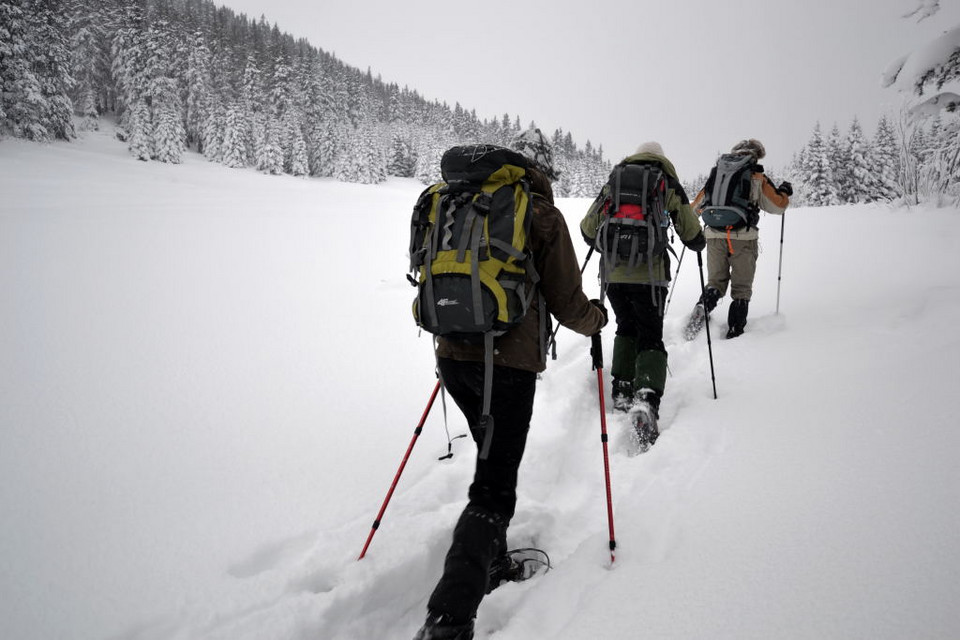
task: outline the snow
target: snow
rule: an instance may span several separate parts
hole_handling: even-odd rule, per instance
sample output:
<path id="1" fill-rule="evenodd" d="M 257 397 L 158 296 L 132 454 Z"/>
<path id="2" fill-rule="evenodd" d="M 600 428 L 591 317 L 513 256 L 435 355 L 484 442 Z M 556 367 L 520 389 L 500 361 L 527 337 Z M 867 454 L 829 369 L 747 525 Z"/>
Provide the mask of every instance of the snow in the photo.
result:
<path id="1" fill-rule="evenodd" d="M 418 629 L 472 473 L 473 442 L 455 438 L 449 461 L 441 402 L 437 401 L 364 560 L 359 554 L 435 383 L 429 336 L 418 336 L 409 311 L 414 290 L 405 281 L 408 216 L 421 185 L 409 179 L 368 186 L 228 169 L 188 153 L 180 166 L 132 160 L 107 126 L 73 143 L 0 142 L 0 612 L 4 637 L 22 639 L 409 639 Z M 647 454 L 628 456 L 622 417 L 607 415 L 618 558 L 610 565 L 595 371 L 590 371 L 589 340 L 560 329 L 558 355 L 540 381 L 510 543 L 547 549 L 555 569 L 532 581 L 504 586 L 483 600 L 476 637 L 500 640 L 608 638 L 952 638 L 960 627 L 960 468 L 955 396 L 960 364 L 960 237 L 957 210 L 862 205 L 787 210 L 778 301 L 781 218 L 761 219 L 761 257 L 746 335 L 723 340 L 726 299 L 712 325 L 718 399 L 713 399 L 706 339 L 683 343 L 680 330 L 700 286 L 694 256 L 686 253 L 665 324 L 671 371 L 663 407 L 664 435 Z M 560 200 L 582 256 L 587 255 L 574 229 L 589 200 Z M 460 413 L 448 402 L 450 436 L 466 432 Z M 604 332 L 607 364 L 613 340 L 610 328 Z"/>
<path id="2" fill-rule="evenodd" d="M 892 62 L 881 75 L 881 87 L 894 87 L 904 92 L 909 93 L 913 91 L 917 83 L 933 70 L 938 70 L 945 65 L 953 53 L 960 49 L 960 25 L 943 32 L 940 36 L 924 45 Z"/>

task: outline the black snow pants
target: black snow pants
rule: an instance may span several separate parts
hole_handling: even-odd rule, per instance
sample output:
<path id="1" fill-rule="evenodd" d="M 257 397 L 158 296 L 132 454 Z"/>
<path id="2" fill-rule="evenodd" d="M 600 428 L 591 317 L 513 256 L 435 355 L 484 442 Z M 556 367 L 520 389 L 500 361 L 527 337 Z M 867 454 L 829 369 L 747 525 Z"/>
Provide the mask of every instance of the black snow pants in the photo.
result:
<path id="1" fill-rule="evenodd" d="M 473 619 L 488 587 L 488 573 L 491 562 L 506 552 L 506 531 L 515 509 L 518 470 L 523 454 L 532 413 L 536 382 L 536 373 L 502 366 L 495 366 L 490 411 L 494 421 L 493 438 L 487 460 L 479 460 L 479 451 L 485 434 L 477 427 L 482 410 L 484 365 L 480 362 L 464 362 L 440 357 L 439 368 L 445 388 L 466 417 L 478 449 L 474 478 L 468 492 L 469 500 L 454 529 L 452 543 L 445 560 L 443 574 L 429 600 L 427 609 L 433 614 L 445 614 L 459 624 Z"/>

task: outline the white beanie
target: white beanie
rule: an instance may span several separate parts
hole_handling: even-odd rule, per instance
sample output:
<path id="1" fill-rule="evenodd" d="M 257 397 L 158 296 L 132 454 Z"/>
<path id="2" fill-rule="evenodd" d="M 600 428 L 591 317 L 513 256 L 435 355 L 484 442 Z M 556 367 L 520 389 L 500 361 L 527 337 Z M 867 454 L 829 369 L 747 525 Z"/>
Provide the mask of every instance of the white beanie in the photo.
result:
<path id="1" fill-rule="evenodd" d="M 665 155 L 662 146 L 657 142 L 653 141 L 649 141 L 641 144 L 637 149 L 635 153 L 637 154 L 644 153 L 648 153 L 663 156 Z"/>

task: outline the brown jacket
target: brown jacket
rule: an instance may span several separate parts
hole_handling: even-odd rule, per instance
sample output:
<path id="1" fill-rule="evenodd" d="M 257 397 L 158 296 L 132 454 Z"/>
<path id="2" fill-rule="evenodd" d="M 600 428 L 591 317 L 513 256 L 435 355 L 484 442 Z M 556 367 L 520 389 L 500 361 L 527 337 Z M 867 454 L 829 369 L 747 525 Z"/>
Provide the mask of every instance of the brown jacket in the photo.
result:
<path id="1" fill-rule="evenodd" d="M 541 172 L 531 168 L 529 174 L 534 201 L 534 213 L 528 242 L 540 280 L 538 290 L 545 300 L 547 311 L 566 327 L 578 333 L 588 336 L 597 333 L 605 323 L 602 312 L 589 301 L 583 291 L 579 266 L 567 225 L 561 212 L 554 206 L 552 189 L 548 180 Z M 536 295 L 522 323 L 494 340 L 494 364 L 537 372 L 544 371 L 546 363 L 546 354 L 541 352 L 540 319 L 540 296 Z M 468 361 L 483 361 L 483 347 L 440 338 L 437 347 L 437 356 Z"/>

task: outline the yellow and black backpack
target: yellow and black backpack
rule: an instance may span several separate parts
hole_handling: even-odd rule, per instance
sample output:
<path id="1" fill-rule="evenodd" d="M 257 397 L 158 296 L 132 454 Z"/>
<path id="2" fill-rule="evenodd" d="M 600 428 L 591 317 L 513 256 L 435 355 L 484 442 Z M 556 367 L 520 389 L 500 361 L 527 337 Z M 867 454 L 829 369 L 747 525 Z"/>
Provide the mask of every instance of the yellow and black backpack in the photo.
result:
<path id="1" fill-rule="evenodd" d="M 539 278 L 527 243 L 534 209 L 527 174 L 527 161 L 521 154 L 509 149 L 492 145 L 453 146 L 441 158 L 442 182 L 431 186 L 422 193 L 414 208 L 411 225 L 410 269 L 417 277 L 407 276 L 419 289 L 413 305 L 413 316 L 421 328 L 437 336 L 484 345 L 484 373 L 483 406 L 478 428 L 485 432 L 479 458 L 485 459 L 489 451 L 494 427 L 490 409 L 493 369 L 494 338 L 522 322 L 533 300 Z"/>
<path id="2" fill-rule="evenodd" d="M 417 274 L 418 293 L 413 310 L 416 323 L 431 334 L 478 343 L 486 336 L 500 335 L 523 319 L 531 301 L 537 278 L 527 243 L 533 210 L 525 158 L 512 150 L 491 145 L 456 146 L 445 152 L 441 160 L 441 174 L 444 181 L 425 189 L 414 208 L 410 240 L 411 272 Z"/>

